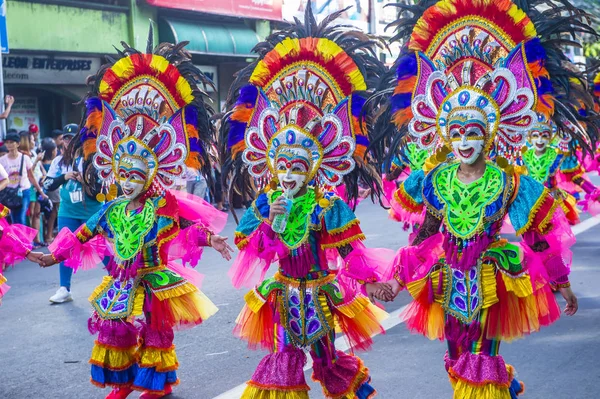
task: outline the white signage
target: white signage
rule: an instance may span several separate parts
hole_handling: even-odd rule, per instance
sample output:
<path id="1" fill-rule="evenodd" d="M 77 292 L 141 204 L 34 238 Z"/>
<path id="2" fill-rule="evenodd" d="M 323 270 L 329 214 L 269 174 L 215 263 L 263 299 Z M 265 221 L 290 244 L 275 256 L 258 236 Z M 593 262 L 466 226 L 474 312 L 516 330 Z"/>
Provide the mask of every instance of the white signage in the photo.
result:
<path id="1" fill-rule="evenodd" d="M 7 129 L 15 129 L 19 131 L 27 130 L 30 124 L 35 124 L 39 126 L 38 99 L 34 97 L 15 97 L 15 101 L 12 107 L 11 112 L 7 119 Z"/>
<path id="2" fill-rule="evenodd" d="M 212 81 L 217 91 L 218 91 L 218 75 L 217 68 L 216 66 L 206 65 L 195 65 L 208 79 Z M 216 92 L 213 88 L 208 86 L 205 88 L 201 86 L 200 88 L 208 93 Z"/>
<path id="3" fill-rule="evenodd" d="M 3 63 L 4 83 L 13 84 L 64 84 L 85 85 L 88 76 L 96 73 L 99 69 L 101 65 L 101 59 L 97 57 L 58 57 L 42 55 L 12 55 L 3 56 L 2 65 Z"/>

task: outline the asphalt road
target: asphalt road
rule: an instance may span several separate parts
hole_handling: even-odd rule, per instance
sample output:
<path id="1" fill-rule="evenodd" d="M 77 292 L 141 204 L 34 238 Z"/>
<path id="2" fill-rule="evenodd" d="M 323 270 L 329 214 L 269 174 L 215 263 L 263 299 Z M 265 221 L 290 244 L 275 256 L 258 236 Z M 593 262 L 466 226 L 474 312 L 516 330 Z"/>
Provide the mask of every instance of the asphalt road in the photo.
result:
<path id="1" fill-rule="evenodd" d="M 74 302 L 58 305 L 49 304 L 48 299 L 58 287 L 58 268 L 42 269 L 27 261 L 5 272 L 12 287 L 0 307 L 0 398 L 72 399 L 103 398 L 109 391 L 95 388 L 89 382 L 88 360 L 94 338 L 87 332 L 87 319 L 92 311 L 86 298 L 103 277 L 103 269 L 77 273 L 73 279 Z M 590 399 L 599 397 L 598 384 L 600 377 L 600 283 L 600 224 L 578 234 L 571 280 L 579 299 L 580 311 L 573 317 L 563 317 L 554 325 L 524 340 L 502 346 L 501 352 L 509 363 L 513 364 L 528 387 L 524 399 Z M 221 399 L 235 398 L 235 388 L 248 380 L 264 353 L 249 351 L 243 343 L 231 335 L 234 320 L 242 307 L 244 291 L 232 289 L 226 274 L 230 265 L 209 249 L 198 268 L 205 276 L 203 290 L 221 310 L 217 314 L 195 329 L 178 332 L 175 339 L 180 365 L 179 376 L 181 383 L 171 397 L 175 399 L 191 398 L 208 399 L 221 395 Z M 389 329 L 385 335 L 375 337 L 374 350 L 360 355 L 371 370 L 374 385 L 382 398 L 432 399 L 451 398 L 452 394 L 443 365 L 444 344 L 410 334 L 402 323 Z M 362 203 L 357 211 L 370 247 L 398 248 L 407 243 L 407 235 L 398 224 L 388 220 L 385 211 L 369 203 Z M 408 303 L 408 294 L 403 293 L 387 308 L 391 313 Z M 311 398 L 323 398 L 320 387 L 311 382 Z M 232 236 L 234 226 L 232 217 L 223 234 Z"/>

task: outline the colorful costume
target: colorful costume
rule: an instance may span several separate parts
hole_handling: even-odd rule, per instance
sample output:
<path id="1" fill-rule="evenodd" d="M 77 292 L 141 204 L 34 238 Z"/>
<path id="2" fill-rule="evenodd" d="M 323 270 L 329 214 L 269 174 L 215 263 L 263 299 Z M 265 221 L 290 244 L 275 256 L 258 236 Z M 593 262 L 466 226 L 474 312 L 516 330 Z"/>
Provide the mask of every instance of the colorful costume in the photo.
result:
<path id="1" fill-rule="evenodd" d="M 390 269 L 373 272 L 382 280 L 393 278 L 414 298 L 402 315 L 409 330 L 432 339 L 446 339 L 448 347 L 445 364 L 457 399 L 512 399 L 524 389 L 514 378 L 515 372 L 498 353 L 500 342 L 517 339 L 557 320 L 561 313 L 549 286 L 550 279 L 567 288 L 570 253 L 568 249 L 574 240 L 564 215 L 547 189 L 530 177 L 518 174 L 511 164 L 519 156 L 528 130 L 537 119 L 535 112 L 552 113 L 554 101 L 545 61 L 545 52 L 537 36 L 535 26 L 525 13 L 510 1 L 484 0 L 443 0 L 438 2 L 425 1 L 409 9 L 416 17 L 401 24 L 399 36 L 410 34 L 407 53 L 397 62 L 397 86 L 390 103 L 398 132 L 409 134 L 423 148 L 427 148 L 439 164 L 426 174 L 412 173 L 397 193 L 398 202 L 406 212 L 419 213 L 426 210 L 425 221 L 410 246 L 400 249 Z M 495 160 L 480 164 L 484 175 L 467 184 L 459 178 L 460 168 L 489 158 L 493 150 Z M 507 216 L 523 242 L 514 244 L 500 238 L 499 232 Z M 455 160 L 446 159 L 451 151 Z"/>
<path id="2" fill-rule="evenodd" d="M 174 262 L 177 258 L 196 266 L 204 246 L 210 245 L 211 235 L 224 227 L 226 216 L 199 198 L 168 190 L 185 171 L 186 165 L 199 169 L 211 168 L 205 146 L 210 145 L 212 136 L 208 116 L 198 85 L 203 77 L 182 47 L 165 43 L 143 54 L 127 46 L 116 62 L 101 69 L 95 80 L 93 96 L 87 99 L 84 129 L 72 140 L 79 140 L 86 160 L 92 158 L 104 185 L 98 201 L 106 201 L 103 207 L 75 233 L 63 229 L 50 248 L 53 258 L 77 269 L 93 267 L 107 253 L 111 260 L 107 267 L 108 274 L 89 297 L 94 311 L 89 323 L 90 333 L 99 333 L 91 355 L 91 380 L 94 385 L 115 387 L 108 398 L 125 398 L 132 389 L 144 391 L 143 397 L 154 398 L 168 394 L 177 382 L 178 361 L 173 343 L 174 329 L 197 326 L 218 310 L 199 289 L 200 275 Z M 142 206 L 136 210 L 128 208 L 131 201 L 138 198 Z M 124 196 L 117 199 L 115 181 L 121 186 Z"/>
<path id="3" fill-rule="evenodd" d="M 37 231 L 26 226 L 15 224 L 9 224 L 6 220 L 10 213 L 9 208 L 0 203 L 0 258 L 0 304 L 3 297 L 11 287 L 6 284 L 7 280 L 2 273 L 7 266 L 17 263 L 25 259 L 33 247 L 33 241 L 37 234 Z"/>
<path id="4" fill-rule="evenodd" d="M 238 77 L 251 82 L 240 90 L 239 97 L 227 124 L 229 143 L 234 163 L 242 158 L 250 175 L 261 189 L 265 187 L 242 218 L 236 232 L 236 243 L 241 251 L 230 272 L 235 287 L 250 286 L 263 279 L 271 263 L 278 260 L 279 268 L 274 277 L 261 282 L 245 296 L 246 305 L 236 321 L 235 334 L 249 343 L 250 348 L 262 348 L 271 351 L 260 363 L 243 394 L 242 398 L 309 398 L 303 370 L 306 360 L 305 349 L 309 350 L 314 362 L 313 379 L 322 385 L 325 396 L 329 398 L 368 398 L 375 395 L 368 370 L 357 356 L 338 351 L 335 347 L 335 331 L 342 330 L 354 348 L 365 349 L 370 347 L 372 334 L 382 331 L 379 321 L 386 313 L 371 304 L 354 281 L 370 262 L 384 266 L 386 259 L 380 253 L 376 259 L 361 243 L 364 237 L 356 217 L 348 205 L 327 188 L 345 183 L 349 202 L 356 198 L 358 175 L 367 183 L 374 178 L 362 159 L 369 139 L 360 128 L 360 114 L 365 100 L 357 92 L 366 90 L 369 64 L 379 62 L 369 54 L 372 44 L 364 35 L 330 25 L 336 15 L 330 17 L 321 25 L 316 25 L 310 6 L 306 10 L 305 26 L 299 23 L 277 33 L 258 46 L 261 50 L 261 59 Z M 274 232 L 269 217 L 271 208 L 283 192 L 285 196 L 294 195 L 286 227 L 281 233 Z M 342 264 L 343 273 L 336 270 L 337 264 Z M 244 176 L 242 168 L 233 176 Z"/>

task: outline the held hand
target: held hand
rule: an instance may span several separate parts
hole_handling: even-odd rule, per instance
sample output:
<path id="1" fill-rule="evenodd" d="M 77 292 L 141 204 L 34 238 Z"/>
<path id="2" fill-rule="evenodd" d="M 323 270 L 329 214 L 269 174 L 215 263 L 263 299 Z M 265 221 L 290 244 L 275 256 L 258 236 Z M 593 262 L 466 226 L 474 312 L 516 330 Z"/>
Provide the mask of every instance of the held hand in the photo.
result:
<path id="1" fill-rule="evenodd" d="M 40 258 L 38 264 L 39 262 L 40 266 L 44 268 L 47 267 L 51 266 L 57 263 L 51 254 L 47 254 L 45 255 L 44 255 Z"/>
<path id="2" fill-rule="evenodd" d="M 213 248 L 221 254 L 223 258 L 229 261 L 232 257 L 233 250 L 229 244 L 225 241 L 229 238 L 217 235 L 212 235 L 210 239 L 211 245 Z"/>
<path id="3" fill-rule="evenodd" d="M 8 105 L 13 105 L 15 100 L 14 101 L 14 97 L 10 95 L 6 95 L 5 98 L 5 103 Z"/>
<path id="4" fill-rule="evenodd" d="M 26 258 L 32 262 L 40 264 L 40 259 L 45 255 L 41 252 L 32 252 L 34 251 L 28 253 L 26 257 Z"/>
<path id="5" fill-rule="evenodd" d="M 567 303 L 564 312 L 567 315 L 572 316 L 577 312 L 578 308 L 578 301 L 576 296 L 572 291 L 571 287 L 563 287 L 558 289 Z"/>
<path id="6" fill-rule="evenodd" d="M 76 177 L 76 172 L 70 171 L 66 173 L 65 174 L 65 179 L 68 180 L 74 180 Z"/>
<path id="7" fill-rule="evenodd" d="M 286 208 L 284 205 L 286 201 L 283 197 L 279 197 L 275 202 L 271 204 L 270 209 L 269 220 L 272 222 L 277 215 L 281 215 L 286 213 Z"/>
<path id="8" fill-rule="evenodd" d="M 387 283 L 392 289 L 393 294 L 394 298 L 395 298 L 404 287 L 402 284 L 395 279 L 393 279 L 387 282 Z"/>
<path id="9" fill-rule="evenodd" d="M 384 302 L 392 302 L 395 296 L 394 296 L 392 288 L 389 284 L 385 283 L 366 283 L 365 288 L 368 296 L 372 303 L 375 303 L 375 299 Z"/>

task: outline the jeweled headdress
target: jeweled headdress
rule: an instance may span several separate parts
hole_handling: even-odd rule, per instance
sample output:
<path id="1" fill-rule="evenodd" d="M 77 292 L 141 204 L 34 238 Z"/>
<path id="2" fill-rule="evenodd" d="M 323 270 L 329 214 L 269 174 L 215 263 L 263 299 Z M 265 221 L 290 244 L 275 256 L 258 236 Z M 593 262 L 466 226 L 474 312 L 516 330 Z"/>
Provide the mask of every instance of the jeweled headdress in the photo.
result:
<path id="1" fill-rule="evenodd" d="M 561 61 L 565 58 L 559 46 L 563 41 L 562 34 L 591 29 L 581 21 L 587 15 L 564 0 L 546 5 L 555 12 L 535 8 L 543 2 L 535 0 L 518 2 L 519 6 L 509 0 L 424 0 L 413 6 L 398 5 L 401 9 L 412 13 L 413 17 L 404 18 L 395 23 L 398 31 L 395 40 L 405 40 L 404 53 L 395 64 L 396 79 L 394 92 L 390 99 L 389 114 L 400 136 L 410 134 L 425 148 L 434 153 L 449 143 L 448 122 L 453 118 L 479 118 L 487 123 L 486 149 L 513 162 L 519 157 L 528 130 L 537 119 L 536 112 L 550 117 L 556 112 L 561 112 L 566 108 L 557 103 L 556 93 L 550 78 L 554 73 L 557 83 L 568 85 L 569 74 L 562 71 Z"/>
<path id="2" fill-rule="evenodd" d="M 306 11 L 304 25 L 298 21 L 284 30 L 276 32 L 255 48 L 260 54 L 259 60 L 239 74 L 234 87 L 242 81 L 247 82 L 239 91 L 239 96 L 228 116 L 226 130 L 228 154 L 225 169 L 241 179 L 246 168 L 258 190 L 267 185 L 276 176 L 274 161 L 281 151 L 293 152 L 295 148 L 303 148 L 308 152 L 310 160 L 309 178 L 316 186 L 331 187 L 345 183 L 348 189 L 348 198 L 353 198 L 358 192 L 357 179 L 362 178 L 369 184 L 377 173 L 365 164 L 364 158 L 369 139 L 361 114 L 365 100 L 364 93 L 368 87 L 367 80 L 382 68 L 373 51 L 374 43 L 363 33 L 332 24 L 340 12 L 331 15 L 321 24 L 316 24 L 309 1 Z"/>
<path id="3" fill-rule="evenodd" d="M 189 55 L 184 49 L 186 42 L 175 45 L 164 43 L 153 50 L 150 38 L 146 53 L 142 53 L 123 43 L 124 50 L 119 52 L 119 59 L 104 66 L 92 80 L 93 90 L 86 102 L 86 113 L 79 137 L 85 159 L 92 159 L 105 188 L 98 199 L 111 199 L 116 195 L 115 176 L 119 162 L 124 162 L 128 159 L 142 159 L 147 165 L 150 173 L 145 189 L 163 190 L 173 186 L 175 180 L 183 175 L 187 166 L 209 170 L 210 164 L 205 148 L 213 142 L 213 132 L 209 120 L 210 108 L 204 103 L 199 84 L 211 84 L 192 63 Z"/>

